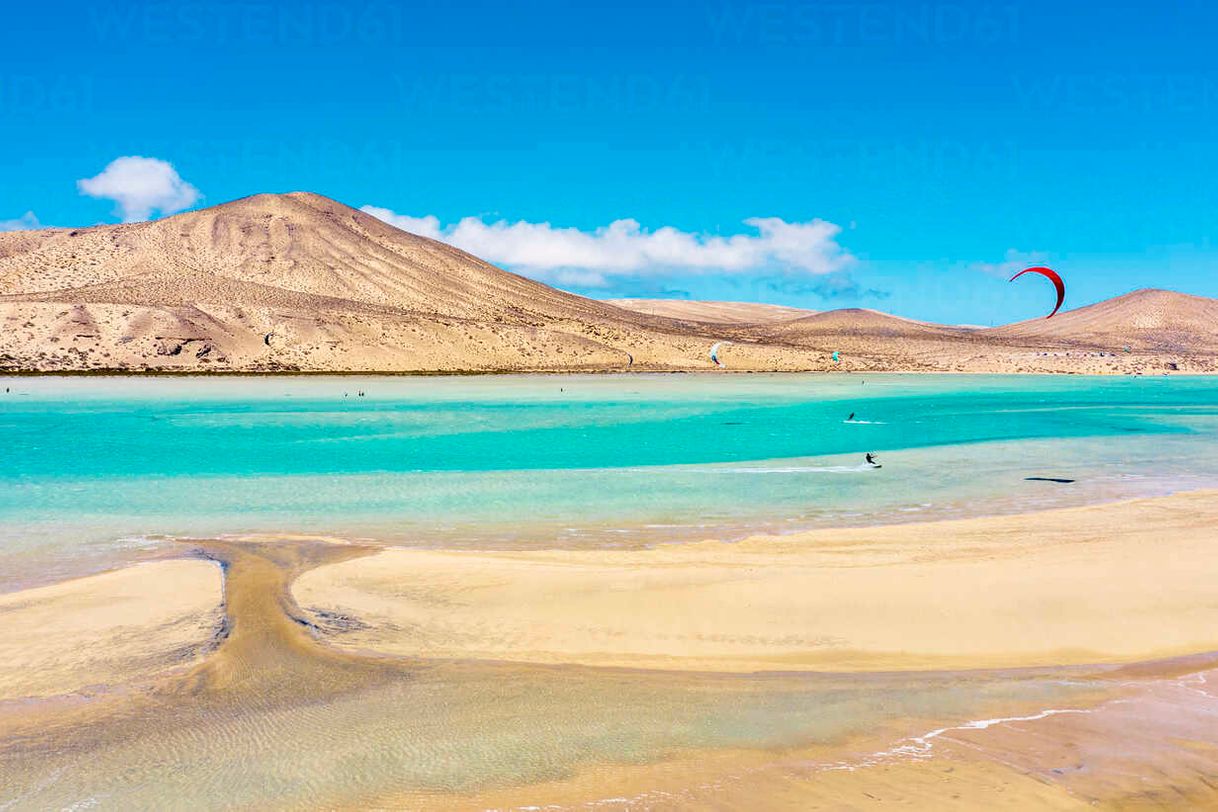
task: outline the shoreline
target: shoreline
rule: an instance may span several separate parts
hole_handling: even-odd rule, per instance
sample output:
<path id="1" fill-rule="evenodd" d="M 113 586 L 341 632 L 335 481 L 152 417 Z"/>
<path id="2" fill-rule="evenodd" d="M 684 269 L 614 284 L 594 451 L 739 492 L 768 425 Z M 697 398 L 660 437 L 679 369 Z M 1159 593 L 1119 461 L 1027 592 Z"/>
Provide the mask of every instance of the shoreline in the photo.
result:
<path id="1" fill-rule="evenodd" d="M 151 559 L 116 564 L 63 579 L 0 593 L 0 615 L 15 610 L 38 612 L 53 605 L 87 605 L 114 598 L 112 583 L 134 584 L 149 574 L 154 594 L 200 595 L 200 576 L 190 571 L 204 562 L 219 567 L 216 607 L 222 607 L 226 584 L 222 564 L 198 550 L 216 544 L 291 549 L 301 544 L 364 550 L 365 555 L 339 564 L 314 567 L 292 583 L 292 594 L 308 617 L 341 616 L 356 618 L 362 631 L 323 634 L 323 643 L 339 650 L 382 656 L 563 667 L 574 666 L 633 672 L 658 670 L 694 673 L 869 673 L 1019 671 L 1050 667 L 1102 667 L 1218 652 L 1218 633 L 1206 644 L 1177 643 L 1154 649 L 1108 651 L 1071 648 L 1047 648 L 1029 660 L 1027 654 L 960 655 L 959 651 L 915 654 L 841 647 L 838 633 L 810 640 L 811 644 L 762 654 L 737 651 L 704 651 L 679 635 L 662 644 L 666 648 L 692 647 L 685 654 L 592 652 L 560 646 L 551 655 L 537 650 L 515 657 L 512 650 L 421 649 L 384 631 L 401 625 L 393 620 L 402 609 L 375 591 L 381 584 L 419 582 L 434 576 L 476 590 L 509 572 L 521 579 L 532 566 L 569 576 L 588 564 L 621 563 L 608 589 L 645 598 L 647 586 L 630 573 L 718 566 L 751 571 L 806 569 L 809 555 L 840 579 L 855 571 L 931 564 L 938 558 L 953 566 L 972 558 L 1009 567 L 1018 555 L 1039 555 L 1062 546 L 1114 543 L 1110 541 L 1070 542 L 1070 518 L 1090 514 L 1102 523 L 1129 521 L 1132 514 L 1217 504 L 1185 524 L 1205 531 L 1211 513 L 1218 518 L 1218 491 L 1187 491 L 1156 497 L 1125 499 L 1026 513 L 822 528 L 786 533 L 672 542 L 634 549 L 457 549 L 388 547 L 367 541 L 292 533 L 221 539 L 173 538 Z M 1039 526 L 1015 531 L 1031 538 L 1014 548 L 966 549 L 994 527 L 1007 532 L 1030 521 Z M 124 593 L 135 609 L 113 615 L 119 625 L 156 627 L 146 596 Z M 696 578 L 677 587 L 686 591 L 681 611 L 688 609 L 699 585 Z M 430 594 L 425 584 L 414 588 L 415 596 L 442 603 L 443 587 Z M 1044 537 L 1045 521 L 1058 516 L 1067 523 L 1050 538 Z M 69 611 L 61 619 L 61 632 L 79 622 Z M 885 593 L 862 590 L 855 598 L 865 602 Z M 496 611 L 511 613 L 521 604 L 496 604 Z M 732 634 L 757 635 L 735 627 L 721 642 L 731 643 Z M 916 612 L 915 593 L 906 593 L 906 605 Z M 619 629 L 611 637 L 630 639 L 630 629 Z M 580 611 L 581 606 L 565 604 L 557 613 Z M 643 622 L 653 616 L 645 605 L 639 609 Z M 553 585 L 530 581 L 527 590 Z M 1218 560 L 1218 536 L 1212 547 Z M 561 588 L 557 598 L 571 598 Z M 956 530 L 964 537 L 949 541 Z M 1058 627 L 1069 618 L 1057 617 Z"/>
<path id="2" fill-rule="evenodd" d="M 650 808 L 757 807 L 797 810 L 812 808 L 887 809 L 893 806 L 959 810 L 986 808 L 1018 809 L 1167 808 L 1188 804 L 1207 807 L 1214 803 L 1213 771 L 1218 764 L 1218 733 L 1203 718 L 1218 711 L 1218 669 L 1196 670 L 1180 678 L 1152 678 L 1103 698 L 1011 716 L 961 721 L 902 738 L 887 731 L 837 744 L 775 749 L 714 749 L 677 753 L 654 762 L 586 765 L 562 780 L 469 793 L 395 792 L 343 804 L 342 809 L 404 805 L 417 809 L 483 809 Z"/>
<path id="3" fill-rule="evenodd" d="M 310 531 L 272 531 L 228 532 L 212 538 L 194 533 L 161 536 L 150 554 L 140 558 L 121 560 L 100 560 L 98 568 L 87 568 L 56 579 L 32 582 L 0 591 L 0 602 L 15 602 L 17 597 L 42 590 L 82 588 L 86 592 L 92 579 L 102 579 L 168 563 L 201 560 L 217 563 L 214 559 L 181 549 L 183 545 L 213 544 L 270 545 L 322 544 L 338 546 L 353 546 L 371 551 L 371 555 L 394 554 L 480 558 L 539 558 L 641 556 L 668 551 L 722 548 L 729 551 L 762 545 L 778 548 L 801 544 L 809 535 L 823 540 L 837 534 L 849 535 L 853 541 L 866 534 L 930 533 L 933 529 L 982 523 L 1015 523 L 1052 514 L 1110 510 L 1119 507 L 1212 496 L 1218 501 L 1218 488 L 1172 490 L 1162 495 L 1102 498 L 1077 505 L 1013 512 L 988 512 L 960 517 L 931 517 L 915 516 L 903 521 L 896 513 L 879 523 L 861 524 L 857 522 L 758 532 L 733 525 L 728 533 L 667 540 L 651 540 L 636 547 L 604 547 L 582 548 L 561 546 L 533 547 L 508 546 L 470 547 L 447 547 L 442 545 L 406 546 L 369 535 L 354 536 Z M 1202 652 L 1171 652 L 1147 659 L 1162 659 Z M 1076 665 L 1099 665 L 1125 661 L 1079 661 Z M 998 664 L 995 668 L 1016 668 L 1020 665 Z M 957 671 L 949 666 L 942 670 Z"/>
<path id="4" fill-rule="evenodd" d="M 830 533 L 840 531 L 861 531 L 993 519 L 1014 519 L 1053 511 L 1095 508 L 1218 490 L 1208 487 L 1167 488 L 1164 492 L 1145 495 L 1104 495 L 1076 504 L 1029 510 L 1000 510 L 993 506 L 985 512 L 959 516 L 943 516 L 901 511 L 880 513 L 880 522 L 860 523 L 852 516 L 841 523 L 796 525 L 791 527 L 758 529 L 753 523 L 724 524 L 712 529 L 713 535 L 698 532 L 679 538 L 661 538 L 660 529 L 647 524 L 632 526 L 630 530 L 651 529 L 648 539 L 629 547 L 610 545 L 587 548 L 558 545 L 540 547 L 503 544 L 488 546 L 449 546 L 435 539 L 414 547 L 389 539 L 373 530 L 367 530 L 358 535 L 345 535 L 336 531 L 303 530 L 299 531 L 266 530 L 228 531 L 212 536 L 197 532 L 144 534 L 156 540 L 140 557 L 122 559 L 102 557 L 93 562 L 96 566 L 85 567 L 58 577 L 22 582 L 9 588 L 0 580 L 0 598 L 34 589 L 54 586 L 162 561 L 182 560 L 184 556 L 176 548 L 180 545 L 208 541 L 245 543 L 280 542 L 294 543 L 320 541 L 340 545 L 362 545 L 381 551 L 394 550 L 473 553 L 563 552 L 584 549 L 596 551 L 642 551 L 694 544 L 716 544 L 734 545 L 747 540 L 762 537 L 780 541 L 810 533 Z"/>
<path id="5" fill-rule="evenodd" d="M 872 375 L 879 376 L 911 375 L 916 376 L 1038 377 L 1055 378 L 1061 377 L 1108 378 L 1136 377 L 1209 378 L 1218 377 L 1218 370 L 1170 370 L 1094 372 L 1090 371 L 1014 370 L 995 371 L 946 369 L 776 369 L 738 369 L 697 367 L 681 368 L 633 368 L 448 370 L 387 371 L 197 369 L 181 370 L 160 368 L 136 369 L 24 370 L 0 369 L 0 378 L 100 377 L 105 378 L 140 377 L 175 378 L 278 377 L 388 377 L 392 378 L 542 376 L 552 377 L 582 376 L 696 375 L 700 376 L 743 375 L 797 376 L 801 375 L 846 376 Z"/>

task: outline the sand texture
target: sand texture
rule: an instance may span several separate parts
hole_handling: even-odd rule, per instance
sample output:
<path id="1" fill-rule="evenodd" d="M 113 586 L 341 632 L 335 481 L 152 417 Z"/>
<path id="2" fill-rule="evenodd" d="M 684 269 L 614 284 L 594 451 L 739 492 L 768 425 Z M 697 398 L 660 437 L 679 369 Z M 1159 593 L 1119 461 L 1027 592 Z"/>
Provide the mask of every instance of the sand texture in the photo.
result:
<path id="1" fill-rule="evenodd" d="M 208 652 L 222 622 L 222 573 L 217 563 L 199 560 L 171 560 L 138 565 L 115 571 L 0 596 L 0 700 L 54 695 L 140 681 L 168 668 L 187 665 Z"/>
<path id="2" fill-rule="evenodd" d="M 357 619 L 357 629 L 334 638 L 337 646 L 403 655 L 712 671 L 956 669 L 1123 662 L 1218 650 L 1218 494 L 1205 492 L 1029 515 L 760 537 L 733 544 L 712 542 L 630 551 L 453 552 L 398 549 L 308 572 L 295 584 L 296 601 L 309 612 Z"/>
<path id="3" fill-rule="evenodd" d="M 132 809 L 165 807 L 472 809 L 531 807 L 658 809 L 751 808 L 1172 808 L 1212 806 L 1218 757 L 1214 655 L 1114 666 L 1038 670 L 828 675 L 743 675 L 384 656 L 344 644 L 363 629 L 362 618 L 297 605 L 315 572 L 323 585 L 363 560 L 379 572 L 389 555 L 369 546 L 285 539 L 271 542 L 191 541 L 188 549 L 224 563 L 224 629 L 201 661 L 128 691 L 105 691 L 80 701 L 0 702 L 0 804 L 17 809 L 65 808 L 95 799 Z M 1083 597 L 1094 590 L 1082 565 L 1045 556 L 1045 549 L 1138 559 L 1144 580 L 1158 580 L 1166 611 L 1174 611 L 1187 633 L 1213 605 L 1180 572 L 1192 568 L 1213 583 L 1202 527 L 1213 524 L 1214 494 L 1200 494 L 1005 519 L 746 541 L 738 547 L 746 557 L 772 553 L 799 572 L 802 548 L 838 572 L 973 562 L 985 572 L 997 561 L 1060 565 Z M 175 567 L 215 566 L 192 559 L 145 566 L 7 596 L 8 606 L 40 607 L 54 617 L 76 615 L 76 646 L 57 645 L 62 658 L 84 658 L 76 649 L 114 650 L 112 639 L 81 619 L 80 611 L 129 599 L 128 586 L 144 592 L 142 638 L 189 579 Z M 450 639 L 457 624 L 481 640 L 489 631 L 469 625 L 467 607 L 502 593 L 520 573 L 494 569 L 501 555 L 462 555 L 500 578 L 444 586 L 442 569 L 418 559 L 384 588 L 386 602 L 445 602 L 446 608 L 416 621 L 429 624 L 452 612 L 454 624 L 434 628 L 435 639 Z M 755 562 L 723 572 L 725 544 L 701 544 L 687 560 L 660 549 L 647 583 L 685 583 L 675 594 L 686 605 L 659 607 L 642 590 L 636 615 L 727 614 L 703 601 L 704 571 L 741 584 L 772 575 Z M 1033 587 L 1025 611 L 1046 627 L 1087 616 L 1096 640 L 1109 641 L 1108 625 L 1124 623 L 1137 648 L 1145 633 L 1120 612 L 1150 601 L 1119 599 L 1114 588 L 1139 589 L 1131 573 L 1099 567 L 1090 578 L 1117 580 L 1089 611 L 1077 594 L 1046 617 Z M 714 718 L 741 703 L 768 714 L 794 700 L 810 729 L 787 745 L 751 747 L 749 713 L 740 718 L 750 736 L 698 747 Z M 847 736 L 817 736 L 815 726 L 860 681 L 881 689 L 879 724 Z M 555 558 L 520 557 L 545 578 L 569 583 L 588 566 L 566 555 Z M 1133 522 L 1152 522 L 1159 532 L 1150 546 L 1176 567 L 1151 566 L 1151 556 L 1121 546 L 1142 535 L 1121 530 Z M 849 595 L 858 610 L 903 602 L 901 592 Z M 629 630 L 602 651 L 632 651 L 645 636 Z M 741 613 L 756 617 L 761 590 L 742 591 Z M 965 627 L 994 606 L 982 603 L 952 617 Z M 603 579 L 593 591 L 633 589 L 640 581 Z M 934 613 L 953 599 L 931 593 L 918 599 Z M 1008 694 L 1002 686 L 1030 681 L 1041 687 Z M 682 658 L 689 643 L 671 639 L 667 645 Z M 1024 639 L 1017 623 L 994 633 Z M 783 594 L 786 606 L 807 605 L 801 595 Z M 18 647 L 50 650 L 32 636 Z M 848 708 L 874 715 L 878 710 L 861 702 Z M 419 585 L 439 578 L 439 592 Z M 201 617 L 215 613 L 201 600 Z"/>

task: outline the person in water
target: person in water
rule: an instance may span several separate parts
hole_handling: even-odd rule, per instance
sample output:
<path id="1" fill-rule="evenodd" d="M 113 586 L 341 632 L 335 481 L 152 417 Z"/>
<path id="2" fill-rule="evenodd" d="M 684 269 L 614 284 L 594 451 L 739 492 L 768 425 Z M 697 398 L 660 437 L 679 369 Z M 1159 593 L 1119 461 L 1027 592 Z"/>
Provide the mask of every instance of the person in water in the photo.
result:
<path id="1" fill-rule="evenodd" d="M 852 411 L 847 419 L 847 422 L 853 422 L 855 418 L 856 413 Z"/>
<path id="2" fill-rule="evenodd" d="M 879 464 L 876 457 L 873 453 L 867 453 L 865 456 L 866 463 L 874 466 L 878 466 Z"/>

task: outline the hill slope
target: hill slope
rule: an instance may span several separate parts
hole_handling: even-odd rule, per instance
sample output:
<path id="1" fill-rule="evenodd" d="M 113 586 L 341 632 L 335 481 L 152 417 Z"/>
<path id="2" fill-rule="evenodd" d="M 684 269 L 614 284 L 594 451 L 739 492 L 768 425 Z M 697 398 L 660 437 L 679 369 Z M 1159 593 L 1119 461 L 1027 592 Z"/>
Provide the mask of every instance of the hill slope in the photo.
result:
<path id="1" fill-rule="evenodd" d="M 874 369 L 924 371 L 1132 374 L 1177 371 L 1218 372 L 1218 301 L 1160 291 L 1143 291 L 1045 319 L 990 329 L 932 324 L 905 319 L 871 310 L 836 310 L 755 328 L 771 342 L 789 344 L 824 353 L 838 352 L 842 362 L 839 368 L 861 371 Z"/>
<path id="2" fill-rule="evenodd" d="M 315 194 L 260 195 L 152 222 L 0 234 L 0 368 L 28 370 L 185 369 L 349 371 L 456 371 L 710 368 L 707 347 L 718 336 L 694 323 L 646 315 L 560 291 L 493 266 L 456 248 L 402 231 L 361 212 Z M 737 352 L 738 362 L 763 368 L 800 368 L 808 365 L 805 351 L 776 348 L 763 352 Z"/>
<path id="3" fill-rule="evenodd" d="M 156 221 L 73 230 L 53 230 L 0 234 L 0 294 L 61 301 L 136 301 L 150 305 L 181 305 L 184 300 L 248 306 L 306 305 L 342 301 L 452 317 L 494 320 L 526 319 L 528 314 L 567 317 L 592 313 L 605 318 L 612 308 L 506 272 L 448 245 L 398 230 L 371 216 L 318 195 L 292 192 L 284 195 L 260 195 Z"/>
<path id="4" fill-rule="evenodd" d="M 838 338 L 941 338 L 957 336 L 970 332 L 967 328 L 955 328 L 915 321 L 868 309 L 843 309 L 819 313 L 773 325 L 770 330 L 774 334 L 803 339 L 820 336 Z"/>
<path id="5" fill-rule="evenodd" d="M 1039 342 L 1081 344 L 1115 350 L 1126 347 L 1175 353 L 1218 352 L 1218 300 L 1155 289 L 1144 289 L 1046 319 L 1023 322 L 985 331 L 991 335 L 1023 343 Z"/>
<path id="6" fill-rule="evenodd" d="M 932 325 L 867 310 L 843 310 L 812 314 L 792 308 L 713 302 L 602 302 L 579 297 L 505 271 L 450 246 L 402 231 L 361 212 L 315 194 L 260 195 L 147 223 L 0 233 L 0 370 L 39 371 L 111 370 L 384 372 L 710 370 L 709 348 L 721 342 L 719 357 L 727 370 L 871 370 L 1091 372 L 1212 371 L 1218 368 L 1218 301 L 1147 290 L 1044 320 L 988 330 Z"/>
<path id="7" fill-rule="evenodd" d="M 780 321 L 812 315 L 815 311 L 787 306 L 757 303 L 671 299 L 612 299 L 605 302 L 631 311 L 670 318 L 722 324 L 750 324 Z"/>

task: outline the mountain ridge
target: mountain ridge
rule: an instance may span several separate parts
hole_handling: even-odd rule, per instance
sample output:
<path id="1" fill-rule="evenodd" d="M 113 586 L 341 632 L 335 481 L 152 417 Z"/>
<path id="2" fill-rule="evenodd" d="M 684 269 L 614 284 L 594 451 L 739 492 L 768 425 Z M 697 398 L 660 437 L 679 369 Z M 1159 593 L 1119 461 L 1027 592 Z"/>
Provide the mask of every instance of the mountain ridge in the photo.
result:
<path id="1" fill-rule="evenodd" d="M 936 325 L 861 308 L 814 312 L 774 305 L 668 300 L 597 301 L 565 292 L 492 265 L 453 246 L 403 231 L 353 208 L 314 193 L 261 194 L 144 223 L 0 232 L 0 369 L 19 371 L 448 372 L 527 371 L 691 371 L 720 369 L 709 357 L 709 346 L 721 342 L 722 369 L 749 371 L 842 370 L 1077 372 L 1215 371 L 1218 354 L 1218 301 L 1160 290 L 1139 291 L 1043 319 L 986 329 Z"/>

